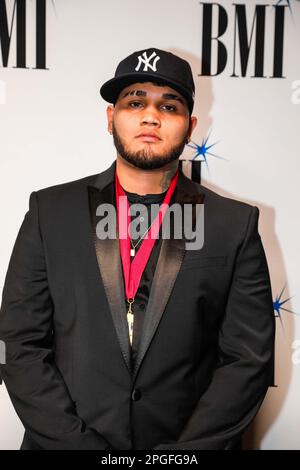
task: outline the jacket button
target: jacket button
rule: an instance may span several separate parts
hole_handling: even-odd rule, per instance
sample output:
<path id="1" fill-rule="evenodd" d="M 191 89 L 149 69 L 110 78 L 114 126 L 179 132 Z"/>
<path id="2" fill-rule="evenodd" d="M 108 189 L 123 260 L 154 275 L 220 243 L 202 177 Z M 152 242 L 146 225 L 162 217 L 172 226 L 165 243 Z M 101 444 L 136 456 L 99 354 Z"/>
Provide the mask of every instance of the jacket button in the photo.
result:
<path id="1" fill-rule="evenodd" d="M 141 393 L 139 389 L 135 389 L 134 391 L 133 389 L 132 396 L 132 400 L 135 401 L 139 400 L 141 397 Z"/>

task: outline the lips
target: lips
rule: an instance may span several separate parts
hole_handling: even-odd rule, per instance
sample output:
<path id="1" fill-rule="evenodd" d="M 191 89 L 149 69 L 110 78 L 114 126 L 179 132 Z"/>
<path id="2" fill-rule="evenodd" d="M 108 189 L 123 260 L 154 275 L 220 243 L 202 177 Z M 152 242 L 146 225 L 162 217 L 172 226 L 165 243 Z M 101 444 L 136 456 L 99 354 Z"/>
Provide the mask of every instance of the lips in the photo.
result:
<path id="1" fill-rule="evenodd" d="M 138 138 L 142 140 L 153 142 L 158 141 L 162 140 L 161 139 L 157 134 L 153 133 L 150 133 L 144 132 L 136 136 L 136 138 Z"/>

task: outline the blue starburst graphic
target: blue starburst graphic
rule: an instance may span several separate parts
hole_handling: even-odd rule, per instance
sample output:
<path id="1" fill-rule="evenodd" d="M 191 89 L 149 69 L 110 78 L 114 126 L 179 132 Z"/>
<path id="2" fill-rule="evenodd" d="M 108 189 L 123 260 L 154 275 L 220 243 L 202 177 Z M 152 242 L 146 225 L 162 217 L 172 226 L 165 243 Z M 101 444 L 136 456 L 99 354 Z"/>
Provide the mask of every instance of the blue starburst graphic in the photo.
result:
<path id="1" fill-rule="evenodd" d="M 55 3 L 55 2 L 56 1 L 52 0 L 51 1 L 55 16 L 57 16 L 56 8 Z"/>
<path id="2" fill-rule="evenodd" d="M 277 3 L 276 1 L 275 6 L 279 6 L 279 5 L 283 6 L 287 6 L 290 12 L 292 17 L 293 17 L 293 14 L 290 0 L 277 0 Z"/>
<path id="3" fill-rule="evenodd" d="M 211 152 L 210 151 L 211 148 L 216 145 L 219 141 L 212 144 L 208 144 L 209 136 L 210 138 L 211 131 L 210 131 L 207 137 L 203 139 L 201 144 L 200 145 L 193 141 L 192 142 L 191 144 L 187 144 L 187 147 L 188 146 L 195 150 L 195 153 L 191 160 L 194 160 L 200 157 L 200 161 L 205 163 L 207 166 L 208 170 L 207 155 L 226 160 L 225 158 L 217 155 Z"/>
<path id="4" fill-rule="evenodd" d="M 277 295 L 275 301 L 273 301 L 273 306 L 275 314 L 275 317 L 278 317 L 281 323 L 283 330 L 284 328 L 281 313 L 282 310 L 293 314 L 295 315 L 299 315 L 298 313 L 294 312 L 293 311 L 283 307 L 282 305 L 283 305 L 289 301 L 292 297 L 290 297 L 284 300 L 281 300 L 283 293 L 285 289 L 286 285 L 285 285 L 278 296 Z"/>

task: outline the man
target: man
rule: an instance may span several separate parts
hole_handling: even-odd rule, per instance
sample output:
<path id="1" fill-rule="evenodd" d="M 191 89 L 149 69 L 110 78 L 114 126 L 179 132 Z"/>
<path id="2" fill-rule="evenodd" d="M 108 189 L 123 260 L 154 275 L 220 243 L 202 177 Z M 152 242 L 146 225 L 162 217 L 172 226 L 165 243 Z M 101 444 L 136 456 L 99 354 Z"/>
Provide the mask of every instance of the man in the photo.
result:
<path id="1" fill-rule="evenodd" d="M 194 99 L 194 84 L 189 63 L 172 53 L 152 48 L 132 53 L 120 63 L 113 78 L 100 87 L 101 96 L 111 104 L 107 107 L 108 129 L 113 136 L 118 157 L 106 171 L 75 181 L 39 190 L 30 195 L 30 206 L 16 240 L 5 281 L 0 321 L 0 338 L 6 345 L 6 363 L 2 365 L 1 372 L 13 404 L 26 429 L 21 449 L 174 449 L 234 449 L 243 432 L 259 410 L 273 376 L 274 320 L 268 267 L 257 227 L 259 212 L 257 207 L 223 197 L 186 177 L 178 166 L 178 160 L 196 125 L 196 117 L 192 115 Z M 182 208 L 185 204 L 204 205 L 204 244 L 195 250 L 184 236 L 164 238 L 157 211 L 137 240 L 127 234 L 121 238 L 121 219 L 133 234 L 132 214 L 123 210 L 141 202 L 144 208 L 139 223 L 156 207 L 160 210 L 175 203 Z M 118 218 L 117 238 L 103 236 L 101 230 L 105 208 L 115 207 Z M 151 223 L 158 230 L 156 238 L 145 237 Z M 197 212 L 193 210 L 193 228 L 197 223 Z"/>

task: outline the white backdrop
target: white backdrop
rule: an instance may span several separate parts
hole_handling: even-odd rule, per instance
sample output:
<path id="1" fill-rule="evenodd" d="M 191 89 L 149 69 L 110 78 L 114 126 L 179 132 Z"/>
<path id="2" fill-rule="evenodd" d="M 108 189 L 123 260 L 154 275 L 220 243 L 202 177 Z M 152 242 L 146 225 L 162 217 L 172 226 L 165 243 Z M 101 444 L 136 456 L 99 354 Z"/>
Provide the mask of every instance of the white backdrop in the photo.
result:
<path id="1" fill-rule="evenodd" d="M 300 73 L 300 4 L 299 0 L 235 1 L 246 6 L 248 30 L 250 35 L 255 6 L 267 4 L 264 54 L 265 78 L 253 78 L 254 49 L 251 45 L 247 75 L 241 78 L 238 51 L 236 62 L 237 77 L 232 77 L 235 13 L 231 0 L 218 0 L 228 16 L 228 26 L 222 38 L 228 53 L 227 66 L 221 74 L 210 77 L 201 75 L 203 5 L 197 0 L 151 0 L 111 0 L 107 2 L 98 0 L 46 0 L 46 70 L 35 69 L 36 0 L 26 1 L 26 68 L 16 68 L 16 16 L 13 23 L 14 0 L 6 0 L 8 25 L 13 25 L 7 66 L 3 66 L 0 47 L 0 204 L 1 208 L 0 285 L 2 289 L 10 256 L 19 227 L 28 208 L 29 195 L 32 191 L 100 172 L 107 168 L 115 158 L 115 150 L 106 128 L 106 104 L 99 95 L 100 84 L 113 76 L 117 63 L 133 51 L 154 47 L 169 50 L 188 60 L 192 67 L 196 88 L 195 114 L 199 122 L 192 139 L 199 145 L 209 135 L 207 145 L 217 143 L 209 151 L 222 158 L 207 154 L 207 165 L 202 162 L 202 183 L 220 194 L 256 205 L 260 210 L 259 228 L 269 264 L 274 302 L 284 288 L 280 302 L 290 299 L 281 306 L 276 321 L 276 388 L 270 388 L 261 410 L 246 436 L 245 443 L 246 448 L 277 449 L 300 449 L 300 405 L 298 400 L 300 384 L 300 288 L 297 272 L 300 260 L 298 240 L 300 226 L 298 205 L 299 189 Z M 19 449 L 23 434 L 23 427 L 11 403 L 4 385 L 0 389 L 0 449 Z M 272 78 L 275 4 L 285 5 L 283 78 Z M 217 33 L 218 6 L 214 6 L 213 33 Z M 189 160 L 195 153 L 187 147 L 182 157 Z M 216 42 L 214 40 L 212 70 L 216 69 Z M 184 164 L 187 175 L 190 167 Z"/>

